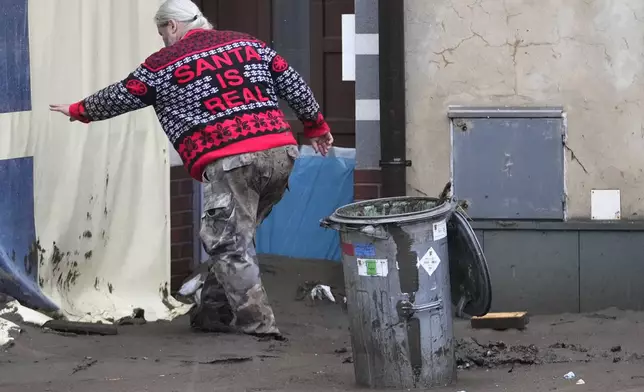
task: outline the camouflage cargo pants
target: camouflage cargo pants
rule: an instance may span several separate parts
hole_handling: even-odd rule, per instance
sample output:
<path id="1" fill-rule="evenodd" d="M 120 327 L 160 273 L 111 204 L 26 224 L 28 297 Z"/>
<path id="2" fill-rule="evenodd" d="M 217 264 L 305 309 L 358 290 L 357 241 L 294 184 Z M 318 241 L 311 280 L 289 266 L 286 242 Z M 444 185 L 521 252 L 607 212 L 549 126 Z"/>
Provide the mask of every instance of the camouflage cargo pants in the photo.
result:
<path id="1" fill-rule="evenodd" d="M 273 207 L 282 197 L 288 186 L 288 179 L 298 154 L 297 146 L 287 146 L 258 152 L 238 155 L 221 159 L 208 166 L 204 173 L 204 211 L 200 233 L 204 248 L 210 257 L 210 272 L 202 290 L 200 306 L 194 310 L 191 321 L 193 327 L 206 330 L 224 331 L 230 329 L 257 335 L 279 335 L 274 315 L 260 277 L 260 271 L 254 245 L 254 238 L 257 226 L 269 214 Z"/>

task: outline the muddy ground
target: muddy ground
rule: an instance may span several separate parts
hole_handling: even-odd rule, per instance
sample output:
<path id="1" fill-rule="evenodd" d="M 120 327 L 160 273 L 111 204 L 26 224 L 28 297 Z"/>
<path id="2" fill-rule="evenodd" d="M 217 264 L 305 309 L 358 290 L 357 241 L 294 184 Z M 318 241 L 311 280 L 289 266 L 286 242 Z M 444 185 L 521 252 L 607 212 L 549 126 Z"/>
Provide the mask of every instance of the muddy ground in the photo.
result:
<path id="1" fill-rule="evenodd" d="M 154 391 L 158 392 L 245 391 L 355 391 L 346 316 L 340 305 L 324 304 L 311 305 L 294 299 L 298 285 L 305 281 L 317 280 L 342 288 L 342 275 L 338 264 L 264 258 L 265 282 L 287 342 L 263 341 L 251 337 L 195 333 L 190 330 L 186 317 L 173 322 L 120 327 L 118 336 L 64 336 L 26 327 L 13 346 L 0 354 L 0 391 L 43 392 L 81 392 Z M 459 382 L 443 391 L 487 392 L 492 391 L 610 391 L 619 392 L 644 391 L 644 340 L 641 336 L 644 324 L 644 313 L 609 310 L 598 314 L 533 317 L 526 331 L 472 331 L 466 322 L 456 322 L 455 333 L 459 339 Z M 571 381 L 562 378 L 570 370 L 578 377 Z M 585 381 L 585 385 L 575 385 L 579 377 Z"/>

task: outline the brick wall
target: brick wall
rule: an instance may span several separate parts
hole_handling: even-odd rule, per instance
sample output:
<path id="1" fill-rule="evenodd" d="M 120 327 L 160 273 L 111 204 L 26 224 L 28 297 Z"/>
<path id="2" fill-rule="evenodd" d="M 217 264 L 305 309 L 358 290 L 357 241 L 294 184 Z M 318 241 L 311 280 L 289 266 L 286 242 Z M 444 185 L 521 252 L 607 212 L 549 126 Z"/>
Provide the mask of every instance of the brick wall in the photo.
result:
<path id="1" fill-rule="evenodd" d="M 354 173 L 354 199 L 357 201 L 379 198 L 381 195 L 381 174 L 380 170 L 356 170 Z"/>
<path id="2" fill-rule="evenodd" d="M 195 232 L 194 227 L 193 201 L 194 193 L 194 181 L 182 166 L 171 167 L 170 187 L 171 205 L 170 203 L 171 218 L 170 222 L 171 228 L 171 288 L 173 292 L 177 290 L 185 278 L 191 273 L 193 265 Z"/>

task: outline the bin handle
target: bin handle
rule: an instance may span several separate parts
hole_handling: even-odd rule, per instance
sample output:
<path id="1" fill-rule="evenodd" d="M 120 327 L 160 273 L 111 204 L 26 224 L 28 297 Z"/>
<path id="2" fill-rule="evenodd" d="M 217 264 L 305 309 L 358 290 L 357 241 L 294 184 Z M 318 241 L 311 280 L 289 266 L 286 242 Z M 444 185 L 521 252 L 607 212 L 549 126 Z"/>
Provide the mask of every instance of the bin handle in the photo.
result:
<path id="1" fill-rule="evenodd" d="M 399 317 L 402 318 L 408 319 L 418 312 L 424 312 L 426 311 L 431 312 L 443 309 L 443 304 L 441 300 L 436 301 L 424 304 L 417 305 L 407 300 L 402 300 L 397 303 L 396 307 Z"/>
<path id="2" fill-rule="evenodd" d="M 331 229 L 340 232 L 358 232 L 366 236 L 382 240 L 386 240 L 390 238 L 389 234 L 380 226 L 374 226 L 370 225 L 357 227 L 353 227 L 333 222 L 328 218 L 324 218 L 320 220 L 320 226 L 326 229 Z"/>
<path id="3" fill-rule="evenodd" d="M 320 220 L 320 226 L 326 229 L 330 229 L 338 231 L 340 231 L 340 225 L 336 224 L 332 222 L 327 218 L 324 218 Z"/>

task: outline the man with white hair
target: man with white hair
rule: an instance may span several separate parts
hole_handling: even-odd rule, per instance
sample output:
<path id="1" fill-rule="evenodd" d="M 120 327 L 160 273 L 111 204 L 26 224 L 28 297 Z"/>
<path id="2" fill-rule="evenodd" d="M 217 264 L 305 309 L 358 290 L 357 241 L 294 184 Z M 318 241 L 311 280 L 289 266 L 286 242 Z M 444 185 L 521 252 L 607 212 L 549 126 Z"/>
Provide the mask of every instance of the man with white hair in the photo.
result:
<path id="1" fill-rule="evenodd" d="M 154 19 L 166 47 L 151 56 L 124 80 L 111 85 L 76 103 L 69 105 L 51 105 L 50 110 L 68 115 L 71 121 L 90 122 L 104 120 L 152 105 L 164 130 L 193 178 L 204 183 L 204 214 L 202 218 L 201 237 L 204 247 L 211 257 L 211 274 L 205 284 L 204 295 L 221 287 L 226 294 L 222 302 L 209 316 L 206 308 L 197 309 L 205 315 L 191 319 L 194 327 L 208 329 L 219 326 L 254 335 L 281 336 L 262 284 L 253 242 L 256 226 L 265 218 L 287 189 L 289 176 L 298 153 L 297 144 L 290 127 L 278 105 L 278 98 L 285 100 L 303 123 L 305 136 L 309 137 L 315 150 L 325 156 L 333 142 L 333 138 L 310 88 L 297 72 L 283 58 L 261 41 L 244 33 L 215 30 L 196 5 L 189 0 L 168 0 L 161 5 Z"/>

